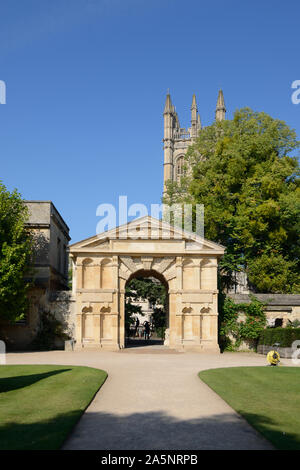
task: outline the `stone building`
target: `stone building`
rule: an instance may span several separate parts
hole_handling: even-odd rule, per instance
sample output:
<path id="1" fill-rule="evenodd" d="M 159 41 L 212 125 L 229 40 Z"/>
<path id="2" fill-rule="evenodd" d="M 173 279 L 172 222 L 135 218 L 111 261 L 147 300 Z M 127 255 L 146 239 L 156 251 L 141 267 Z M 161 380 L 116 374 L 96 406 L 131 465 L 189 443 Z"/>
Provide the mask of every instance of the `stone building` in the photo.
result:
<path id="1" fill-rule="evenodd" d="M 193 96 L 191 110 L 191 126 L 187 129 L 180 126 L 178 115 L 172 102 L 170 94 L 167 94 L 164 110 L 164 136 L 163 140 L 164 146 L 164 187 L 163 192 L 165 195 L 167 181 L 175 182 L 179 182 L 185 171 L 185 162 L 184 158 L 189 146 L 193 144 L 202 128 L 200 116 L 198 110 L 195 93 Z M 249 290 L 246 272 L 235 273 L 235 281 L 233 287 L 228 289 L 228 293 L 249 294 Z M 226 117 L 226 110 L 223 91 L 219 89 L 215 114 L 215 121 L 223 121 Z"/>
<path id="2" fill-rule="evenodd" d="M 265 303 L 265 309 L 267 321 L 267 325 L 270 327 L 285 327 L 296 321 L 300 321 L 300 295 L 294 294 L 290 294 L 254 293 L 255 297 L 261 302 Z M 251 296 L 239 293 L 235 294 L 231 292 L 229 295 L 235 303 L 251 303 Z"/>
<path id="3" fill-rule="evenodd" d="M 172 102 L 170 94 L 167 94 L 164 110 L 164 136 L 163 141 L 164 147 L 164 187 L 163 191 L 165 195 L 167 181 L 175 182 L 179 182 L 185 171 L 185 163 L 184 158 L 189 146 L 194 143 L 202 127 L 195 96 L 193 94 L 191 110 L 191 125 L 188 129 L 181 127 L 176 109 Z M 281 325 L 285 326 L 291 321 L 300 319 L 299 300 L 298 296 L 292 295 L 270 294 L 255 294 L 257 297 L 262 298 L 267 302 L 266 312 L 268 320 L 269 326 Z M 249 299 L 250 290 L 246 273 L 242 271 L 234 273 L 234 282 L 232 287 L 227 289 L 227 293 L 236 301 L 239 299 Z M 223 92 L 219 90 L 215 115 L 215 121 L 223 121 L 226 117 L 226 110 Z"/>
<path id="4" fill-rule="evenodd" d="M 167 181 L 179 181 L 184 171 L 184 157 L 189 146 L 194 143 L 197 136 L 202 127 L 201 125 L 201 121 L 197 106 L 195 93 L 193 96 L 191 110 L 191 126 L 187 129 L 180 126 L 179 118 L 174 105 L 172 103 L 170 94 L 167 94 L 164 110 L 164 136 L 163 141 L 164 147 L 164 192 L 165 194 Z M 215 117 L 216 121 L 220 121 L 225 119 L 226 109 L 222 90 L 220 90 L 218 96 Z"/>
<path id="5" fill-rule="evenodd" d="M 70 239 L 69 232 L 69 228 L 51 201 L 24 201 L 29 211 L 29 217 L 27 226 L 33 234 L 35 243 L 34 258 L 34 281 L 36 286 L 41 287 L 49 291 L 60 290 L 64 290 L 68 288 L 68 244 Z"/>
<path id="6" fill-rule="evenodd" d="M 73 294 L 76 300 L 76 348 L 101 348 L 115 350 L 125 347 L 125 283 L 135 277 L 155 277 L 164 284 L 168 293 L 167 324 L 167 346 L 183 351 L 189 350 L 218 352 L 218 308 L 217 271 L 218 259 L 224 254 L 224 248 L 218 244 L 205 240 L 194 234 L 182 231 L 154 218 L 148 216 L 133 221 L 125 225 L 81 241 L 70 246 L 70 251 L 73 267 Z"/>
<path id="7" fill-rule="evenodd" d="M 9 347 L 16 349 L 24 348 L 28 347 L 34 338 L 39 328 L 40 314 L 44 311 L 49 311 L 56 310 L 57 315 L 62 317 L 69 314 L 71 309 L 69 304 L 71 301 L 68 291 L 68 244 L 70 239 L 69 232 L 69 228 L 51 201 L 25 201 L 26 206 L 28 207 L 29 215 L 27 226 L 32 233 L 34 238 L 34 261 L 32 277 L 29 279 L 33 284 L 29 292 L 29 310 L 25 318 L 21 321 L 14 325 L 1 325 L 1 333 L 3 338 Z M 57 304 L 57 298 L 61 300 Z"/>

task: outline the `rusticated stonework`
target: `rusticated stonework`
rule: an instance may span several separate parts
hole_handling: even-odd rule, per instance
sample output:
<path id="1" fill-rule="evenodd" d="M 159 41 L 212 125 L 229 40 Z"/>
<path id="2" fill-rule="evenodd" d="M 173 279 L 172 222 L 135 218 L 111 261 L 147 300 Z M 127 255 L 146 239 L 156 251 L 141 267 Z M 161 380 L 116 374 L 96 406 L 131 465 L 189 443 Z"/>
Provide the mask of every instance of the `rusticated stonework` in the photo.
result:
<path id="1" fill-rule="evenodd" d="M 73 262 L 73 292 L 76 297 L 76 344 L 78 348 L 95 347 L 110 349 L 125 348 L 125 283 L 137 274 L 156 276 L 166 284 L 169 296 L 167 344 L 171 348 L 182 350 L 219 351 L 217 336 L 217 293 L 217 270 L 218 258 L 224 254 L 224 247 L 185 232 L 178 237 L 178 231 L 164 223 L 150 217 L 144 217 L 126 225 L 75 244 L 71 246 L 70 251 Z M 136 239 L 124 238 L 124 232 L 139 228 L 140 238 Z M 166 230 L 170 231 L 170 239 L 163 238 Z M 155 227 L 156 238 L 150 238 Z"/>

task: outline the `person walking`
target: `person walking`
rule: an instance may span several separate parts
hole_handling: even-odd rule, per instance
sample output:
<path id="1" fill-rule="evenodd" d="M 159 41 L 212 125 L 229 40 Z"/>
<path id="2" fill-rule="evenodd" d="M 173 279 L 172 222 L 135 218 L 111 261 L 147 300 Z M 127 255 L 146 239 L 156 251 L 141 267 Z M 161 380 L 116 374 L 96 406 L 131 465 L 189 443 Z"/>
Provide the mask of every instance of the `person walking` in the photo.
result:
<path id="1" fill-rule="evenodd" d="M 145 321 L 143 325 L 144 327 L 144 337 L 145 341 L 149 340 L 150 336 L 150 323 L 147 321 Z"/>

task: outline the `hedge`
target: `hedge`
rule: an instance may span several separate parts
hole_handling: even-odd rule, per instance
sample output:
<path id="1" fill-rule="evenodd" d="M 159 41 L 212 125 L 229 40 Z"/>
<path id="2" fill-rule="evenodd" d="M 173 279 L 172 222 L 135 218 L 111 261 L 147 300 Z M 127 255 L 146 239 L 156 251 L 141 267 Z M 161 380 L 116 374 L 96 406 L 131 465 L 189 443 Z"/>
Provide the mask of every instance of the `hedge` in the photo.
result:
<path id="1" fill-rule="evenodd" d="M 280 327 L 276 328 L 268 328 L 263 331 L 260 335 L 258 345 L 267 345 L 271 346 L 275 343 L 280 343 L 280 347 L 291 347 L 292 343 L 296 340 L 300 340 L 300 328 L 285 328 Z"/>

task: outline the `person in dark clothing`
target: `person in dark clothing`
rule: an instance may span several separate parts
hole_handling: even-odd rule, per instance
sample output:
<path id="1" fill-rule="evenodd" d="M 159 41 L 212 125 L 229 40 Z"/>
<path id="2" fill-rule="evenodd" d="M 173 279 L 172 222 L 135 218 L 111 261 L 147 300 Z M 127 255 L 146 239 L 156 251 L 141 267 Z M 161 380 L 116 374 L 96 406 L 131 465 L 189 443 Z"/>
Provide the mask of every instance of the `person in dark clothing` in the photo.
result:
<path id="1" fill-rule="evenodd" d="M 150 323 L 147 321 L 145 321 L 143 325 L 144 325 L 144 338 L 145 340 L 149 340 L 150 336 Z"/>

